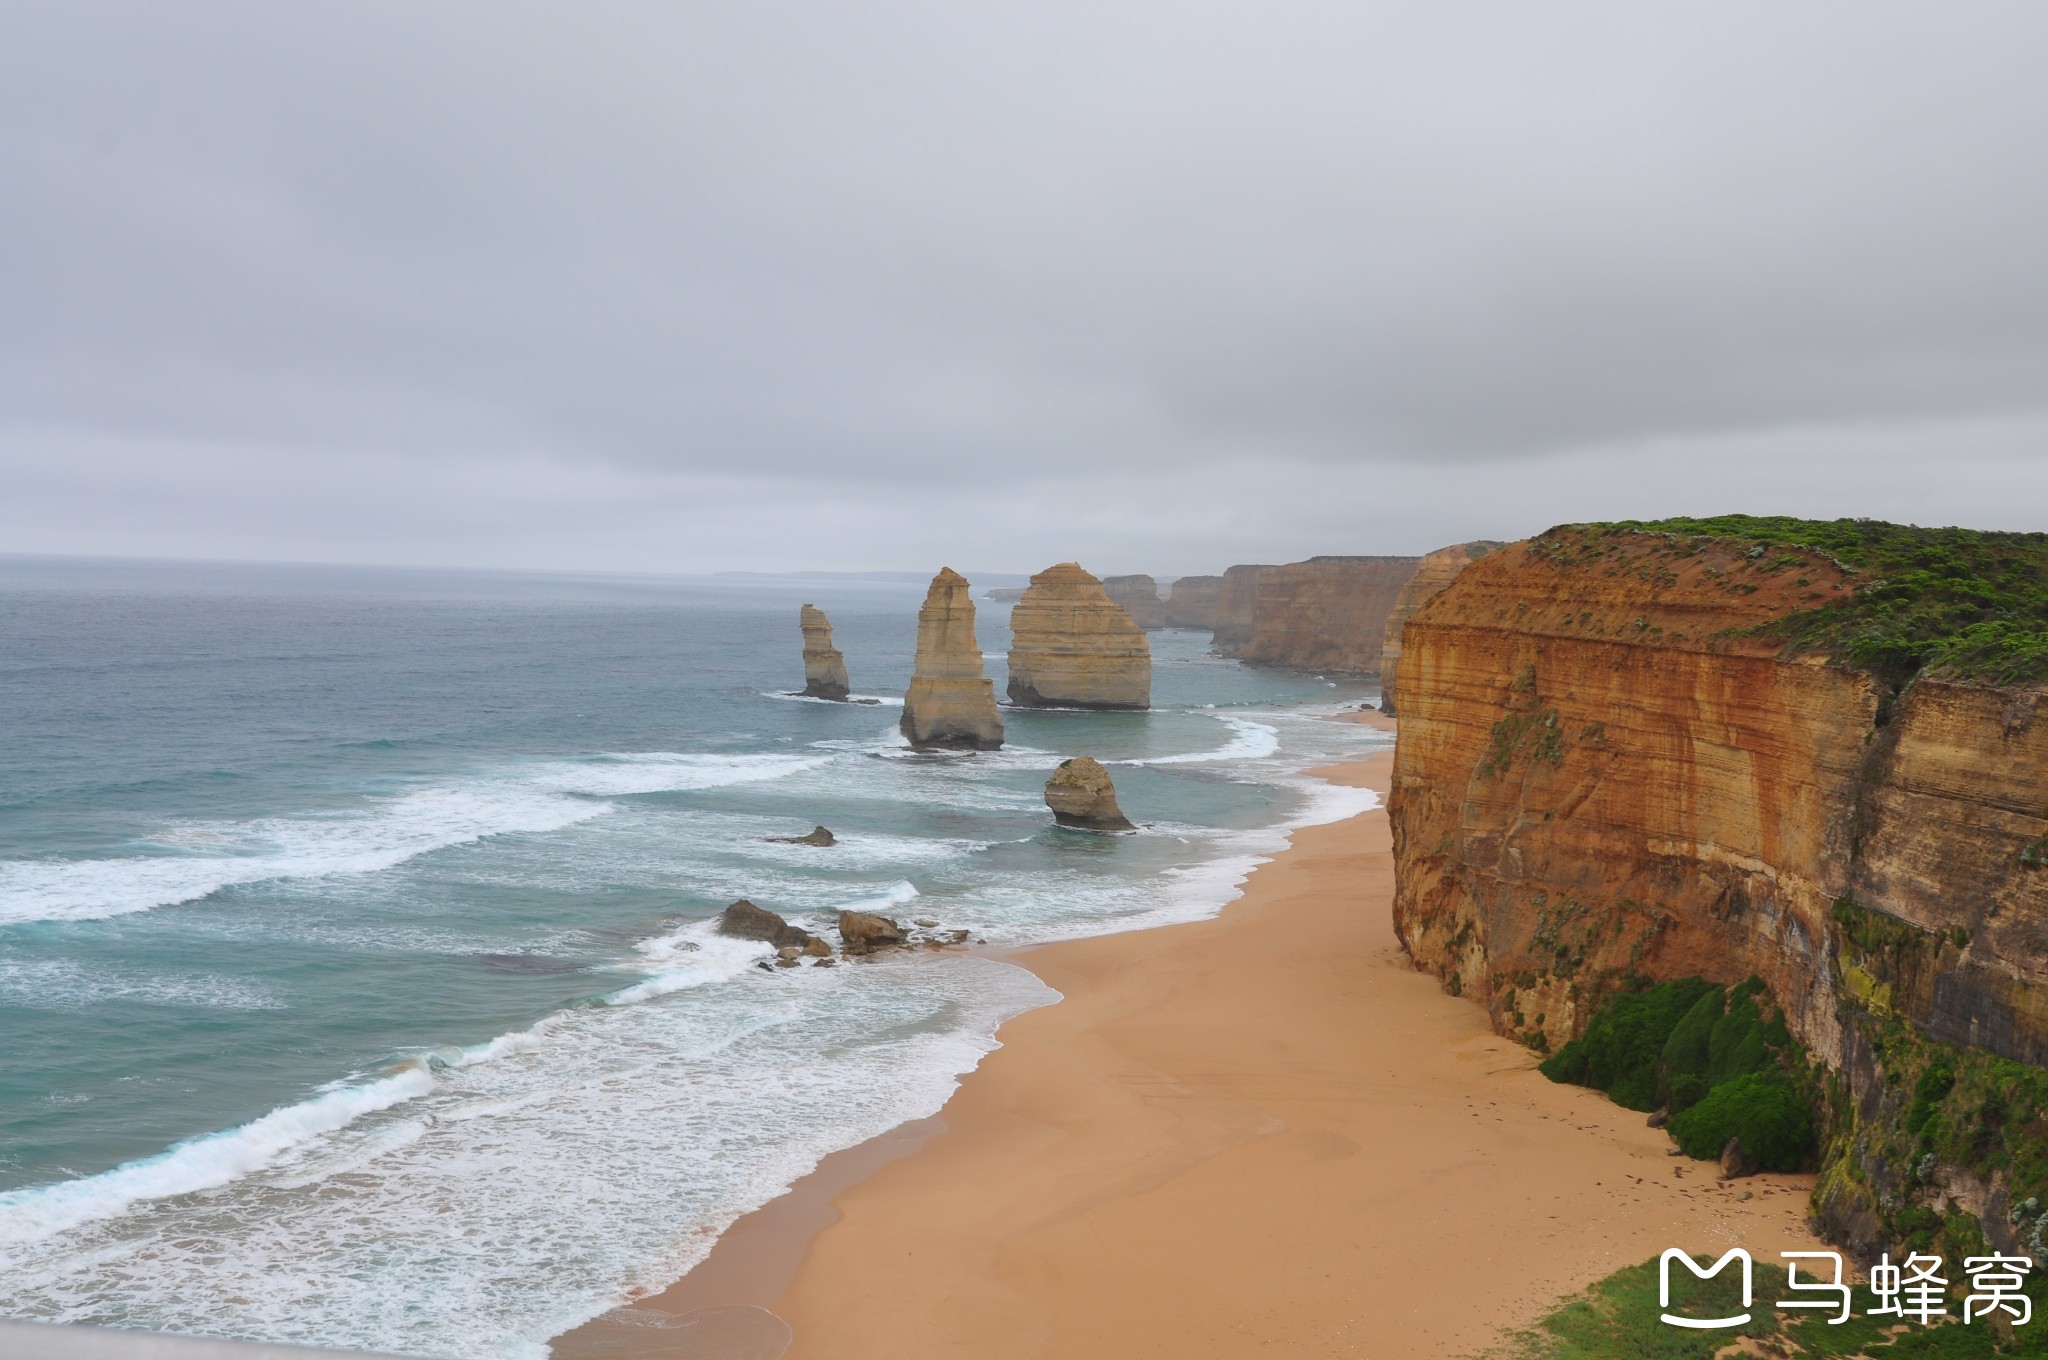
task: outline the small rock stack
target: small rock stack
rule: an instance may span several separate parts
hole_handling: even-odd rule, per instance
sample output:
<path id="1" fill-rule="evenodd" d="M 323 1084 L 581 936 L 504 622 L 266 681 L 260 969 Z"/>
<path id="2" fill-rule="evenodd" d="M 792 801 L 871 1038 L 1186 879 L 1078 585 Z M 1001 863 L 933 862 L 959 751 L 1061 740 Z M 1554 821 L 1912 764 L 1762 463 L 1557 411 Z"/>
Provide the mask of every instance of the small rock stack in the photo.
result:
<path id="1" fill-rule="evenodd" d="M 1134 826 L 1122 813 L 1116 799 L 1113 783 L 1106 769 L 1092 757 L 1078 757 L 1062 762 L 1045 787 L 1044 798 L 1059 825 L 1090 830 L 1118 831 L 1135 830 Z"/>
<path id="2" fill-rule="evenodd" d="M 803 640 L 803 659 L 806 683 L 802 694 L 811 697 L 843 702 L 849 698 L 849 678 L 843 655 L 833 644 L 831 625 L 825 612 L 806 602 L 800 608 L 800 624 Z"/>

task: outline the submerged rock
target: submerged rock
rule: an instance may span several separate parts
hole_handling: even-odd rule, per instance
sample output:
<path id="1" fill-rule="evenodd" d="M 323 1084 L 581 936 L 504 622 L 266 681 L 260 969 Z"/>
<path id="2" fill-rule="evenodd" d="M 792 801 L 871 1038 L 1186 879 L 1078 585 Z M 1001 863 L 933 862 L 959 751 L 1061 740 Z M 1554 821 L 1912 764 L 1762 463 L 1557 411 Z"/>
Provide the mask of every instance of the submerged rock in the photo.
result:
<path id="1" fill-rule="evenodd" d="M 1068 561 L 1038 573 L 1010 616 L 1014 642 L 1008 655 L 1008 698 L 1015 705 L 1140 710 L 1149 708 L 1151 661 L 1147 637 L 1129 614 L 1106 594 L 1100 582 L 1077 564 Z"/>
<path id="2" fill-rule="evenodd" d="M 745 899 L 739 899 L 730 905 L 721 915 L 717 933 L 728 937 L 765 942 L 781 948 L 803 948 L 813 937 L 809 932 L 790 924 L 776 913 L 760 907 Z"/>
<path id="3" fill-rule="evenodd" d="M 878 949 L 902 946 L 906 941 L 906 935 L 894 919 L 872 914 L 842 909 L 838 921 L 838 929 L 842 939 L 842 951 L 848 955 L 870 954 Z"/>
<path id="4" fill-rule="evenodd" d="M 1113 783 L 1106 769 L 1092 757 L 1079 757 L 1063 761 L 1046 784 L 1044 798 L 1059 825 L 1092 830 L 1134 830 L 1134 826 L 1122 813 L 1116 799 Z"/>
<path id="5" fill-rule="evenodd" d="M 920 749 L 993 750 L 1001 747 L 1004 733 L 991 682 L 986 675 L 974 627 L 975 609 L 967 580 L 947 567 L 935 575 L 920 613 L 914 674 L 906 694 L 900 728 L 913 747 Z"/>
<path id="6" fill-rule="evenodd" d="M 828 828 L 819 825 L 814 827 L 813 831 L 804 835 L 787 837 L 770 837 L 765 839 L 770 843 L 793 844 L 821 847 L 831 847 L 837 844 L 836 837 Z"/>
<path id="7" fill-rule="evenodd" d="M 849 679 L 843 655 L 833 644 L 831 625 L 825 613 L 808 602 L 800 607 L 800 624 L 803 640 L 803 660 L 805 671 L 805 687 L 802 692 L 805 696 L 845 702 L 849 696 Z"/>

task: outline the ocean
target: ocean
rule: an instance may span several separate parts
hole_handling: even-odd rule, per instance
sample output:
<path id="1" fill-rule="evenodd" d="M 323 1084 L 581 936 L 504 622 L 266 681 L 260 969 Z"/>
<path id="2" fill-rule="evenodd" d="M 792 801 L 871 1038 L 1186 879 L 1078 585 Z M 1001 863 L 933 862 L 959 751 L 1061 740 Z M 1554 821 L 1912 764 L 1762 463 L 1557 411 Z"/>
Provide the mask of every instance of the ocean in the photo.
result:
<path id="1" fill-rule="evenodd" d="M 1001 753 L 921 756 L 896 735 L 923 587 L 841 579 L 604 577 L 0 558 L 0 1316 L 457 1357 L 538 1360 L 550 1337 L 681 1275 L 727 1227 L 835 1151 L 937 1111 L 1007 1018 L 1058 998 L 1031 974 L 984 951 L 925 952 L 827 969 L 759 970 L 768 948 L 713 935 L 716 913 L 743 896 L 823 933 L 845 905 L 938 924 L 1000 948 L 1211 916 L 1291 828 L 1350 815 L 1373 800 L 1302 773 L 1390 740 L 1329 716 L 1376 697 L 1369 685 L 1243 667 L 1208 655 L 1206 632 L 1153 633 L 1155 710 L 1141 714 L 1011 711 Z M 1058 760 L 1085 753 L 1106 761 L 1139 834 L 1110 836 L 1054 829 L 1040 790 Z M 803 700 L 797 607 L 808 600 L 829 612 L 863 706 Z M 979 634 L 1000 694 L 1007 608 L 982 603 Z M 841 838 L 832 849 L 770 842 L 819 823 Z"/>

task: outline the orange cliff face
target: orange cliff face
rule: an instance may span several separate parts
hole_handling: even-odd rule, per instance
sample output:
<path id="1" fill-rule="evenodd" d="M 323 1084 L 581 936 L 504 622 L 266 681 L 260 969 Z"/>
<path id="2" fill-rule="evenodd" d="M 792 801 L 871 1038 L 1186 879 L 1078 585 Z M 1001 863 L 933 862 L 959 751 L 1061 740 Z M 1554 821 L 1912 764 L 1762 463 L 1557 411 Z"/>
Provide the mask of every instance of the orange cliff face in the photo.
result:
<path id="1" fill-rule="evenodd" d="M 1932 1037 L 2042 1064 L 2048 1059 L 2048 872 L 2030 867 L 2027 851 L 2048 828 L 2048 713 L 2041 692 L 1921 679 L 1897 696 L 1870 674 L 1815 658 L 1780 659 L 1781 642 L 1742 631 L 1839 598 L 1855 581 L 1824 553 L 1775 549 L 1767 560 L 1743 542 L 1564 527 L 1473 562 L 1405 623 L 1399 665 L 1401 716 L 1390 812 L 1397 860 L 1396 927 L 1416 962 L 1488 1008 L 1498 1029 L 1555 1048 L 1630 976 L 1766 980 L 1800 1040 L 1830 1066 L 1849 1061 L 1842 1002 L 1907 1019 Z M 1874 933 L 1847 929 L 1861 911 L 1905 923 Z M 1872 957 L 1851 937 L 1886 940 Z"/>
<path id="2" fill-rule="evenodd" d="M 1344 674 L 1376 674 L 1380 671 L 1386 621 L 1421 559 L 1414 557 L 1360 556 L 1327 556 L 1259 571 L 1249 639 L 1235 655 L 1253 664 Z M 1224 630 L 1219 609 L 1218 636 Z"/>

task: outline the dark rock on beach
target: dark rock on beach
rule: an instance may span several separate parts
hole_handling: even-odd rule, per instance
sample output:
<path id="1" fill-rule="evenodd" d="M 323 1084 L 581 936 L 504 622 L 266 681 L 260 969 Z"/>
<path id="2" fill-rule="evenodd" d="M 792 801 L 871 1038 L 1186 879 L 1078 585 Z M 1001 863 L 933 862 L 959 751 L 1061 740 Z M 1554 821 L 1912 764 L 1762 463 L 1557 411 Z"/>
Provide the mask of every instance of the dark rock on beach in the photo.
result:
<path id="1" fill-rule="evenodd" d="M 781 948 L 803 949 L 814 937 L 808 932 L 787 922 L 776 913 L 759 907 L 744 898 L 731 903 L 721 916 L 716 932 L 728 937 L 765 942 Z"/>
<path id="2" fill-rule="evenodd" d="M 878 949 L 902 946 L 906 941 L 905 933 L 894 919 L 872 914 L 852 911 L 841 911 L 837 925 L 842 939 L 842 951 L 848 955 L 863 955 L 873 953 Z"/>

